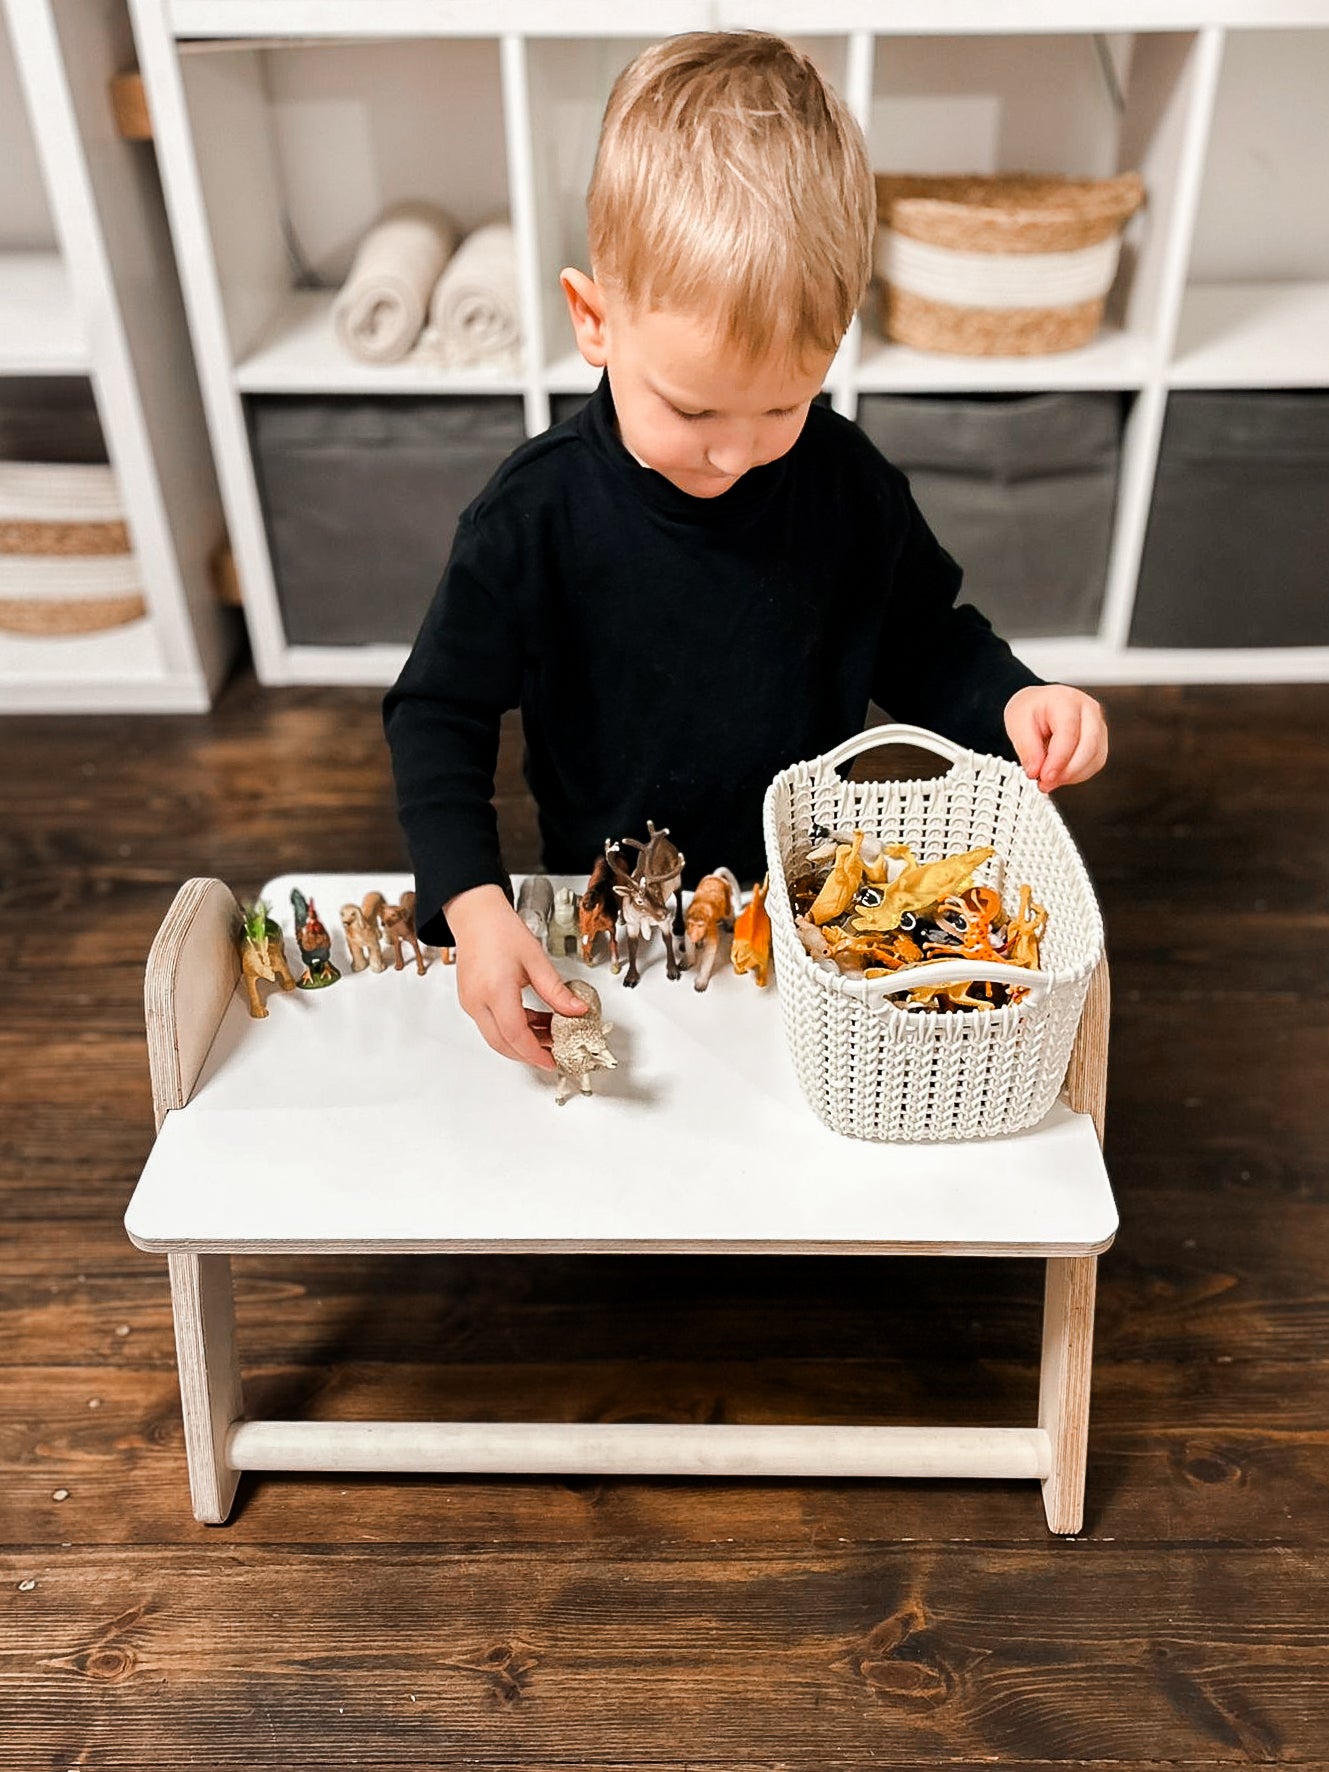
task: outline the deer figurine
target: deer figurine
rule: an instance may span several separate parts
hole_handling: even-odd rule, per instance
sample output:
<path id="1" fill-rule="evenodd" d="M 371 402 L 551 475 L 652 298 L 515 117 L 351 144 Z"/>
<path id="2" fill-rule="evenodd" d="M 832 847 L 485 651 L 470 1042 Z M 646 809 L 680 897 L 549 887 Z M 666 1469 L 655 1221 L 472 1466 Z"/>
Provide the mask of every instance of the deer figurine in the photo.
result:
<path id="1" fill-rule="evenodd" d="M 627 988 L 634 988 L 640 980 L 637 965 L 638 946 L 658 927 L 666 945 L 668 979 L 675 980 L 682 975 L 673 944 L 673 918 L 668 901 L 680 891 L 684 857 L 670 839 L 667 827 L 659 831 L 648 821 L 648 843 L 626 838 L 626 843 L 639 851 L 636 865 L 630 872 L 621 859 L 621 844 L 606 841 L 605 854 L 614 875 L 613 890 L 622 903 L 622 916 L 628 940 L 629 968 L 623 982 Z"/>

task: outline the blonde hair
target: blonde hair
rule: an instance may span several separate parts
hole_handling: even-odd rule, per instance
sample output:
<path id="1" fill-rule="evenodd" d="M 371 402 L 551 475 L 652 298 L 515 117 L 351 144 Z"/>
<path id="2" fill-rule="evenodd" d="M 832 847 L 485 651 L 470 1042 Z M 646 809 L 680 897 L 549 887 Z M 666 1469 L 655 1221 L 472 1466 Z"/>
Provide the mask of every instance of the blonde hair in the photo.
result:
<path id="1" fill-rule="evenodd" d="M 834 352 L 863 299 L 871 269 L 876 194 L 862 131 L 809 58 L 778 36 L 747 31 L 683 34 L 643 51 L 619 76 L 608 100 L 588 196 L 588 232 L 592 275 L 636 312 L 657 308 L 717 318 L 717 336 L 752 362 L 778 348 L 795 358 L 812 349 Z"/>

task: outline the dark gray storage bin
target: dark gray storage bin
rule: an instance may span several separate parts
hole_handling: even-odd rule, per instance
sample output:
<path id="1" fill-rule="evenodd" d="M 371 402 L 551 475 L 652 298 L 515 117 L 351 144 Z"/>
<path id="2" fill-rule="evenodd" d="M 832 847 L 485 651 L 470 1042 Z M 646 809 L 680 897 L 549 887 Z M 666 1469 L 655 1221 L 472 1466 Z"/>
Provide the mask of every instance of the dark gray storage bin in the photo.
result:
<path id="1" fill-rule="evenodd" d="M 1180 392 L 1169 397 L 1130 638 L 1133 646 L 1218 647 L 1329 645 L 1329 391 Z"/>
<path id="2" fill-rule="evenodd" d="M 286 636 L 292 644 L 345 645 L 413 640 L 448 556 L 458 516 L 525 436 L 522 401 L 516 397 L 271 397 L 254 397 L 248 406 L 252 446 Z"/>
<path id="3" fill-rule="evenodd" d="M 0 460 L 43 463 L 91 465 L 107 463 L 107 453 L 91 384 L 83 377 L 0 377 Z"/>
<path id="4" fill-rule="evenodd" d="M 1123 411 L 1121 397 L 1114 393 L 1053 393 L 1013 397 L 975 397 L 864 395 L 859 402 L 858 422 L 886 456 L 909 476 L 916 501 L 937 538 L 965 569 L 963 599 L 974 602 L 1005 636 L 1060 636 L 1096 633 L 1105 587 L 1119 465 Z"/>

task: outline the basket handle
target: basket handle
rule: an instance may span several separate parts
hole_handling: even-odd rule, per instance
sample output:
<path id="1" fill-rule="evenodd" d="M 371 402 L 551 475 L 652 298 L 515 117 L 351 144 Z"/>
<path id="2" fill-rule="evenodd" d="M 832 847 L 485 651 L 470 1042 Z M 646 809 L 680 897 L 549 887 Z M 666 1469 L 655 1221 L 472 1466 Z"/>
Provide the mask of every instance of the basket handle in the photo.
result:
<path id="1" fill-rule="evenodd" d="M 869 729 L 854 735 L 818 758 L 817 767 L 833 768 L 867 751 L 886 745 L 908 745 L 930 751 L 954 764 L 968 754 L 965 748 L 928 729 L 908 724 L 888 724 Z"/>
<path id="2" fill-rule="evenodd" d="M 1028 989 L 1030 1003 L 1036 1003 L 1046 994 L 1051 980 L 1046 972 L 1002 962 L 985 962 L 973 960 L 942 960 L 916 965 L 875 980 L 867 981 L 869 1006 L 880 1011 L 886 1007 L 885 1001 L 873 1001 L 872 998 L 885 998 L 903 990 L 946 986 L 973 981 L 1001 983 Z"/>

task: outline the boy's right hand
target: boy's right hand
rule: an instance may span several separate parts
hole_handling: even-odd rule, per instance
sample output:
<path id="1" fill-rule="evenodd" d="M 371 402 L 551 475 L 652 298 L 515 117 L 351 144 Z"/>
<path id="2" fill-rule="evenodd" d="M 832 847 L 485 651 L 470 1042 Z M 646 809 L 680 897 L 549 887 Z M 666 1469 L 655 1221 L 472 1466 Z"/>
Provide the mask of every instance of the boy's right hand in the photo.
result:
<path id="1" fill-rule="evenodd" d="M 554 1012 L 572 1017 L 586 1013 L 587 1005 L 568 989 L 539 940 L 526 928 L 499 885 L 485 884 L 455 895 L 443 909 L 455 937 L 458 998 L 463 1009 L 476 1023 L 487 1044 L 502 1055 L 548 1071 L 556 1068 L 548 1047 L 548 1016 L 524 1008 L 521 992 L 528 984 Z"/>

